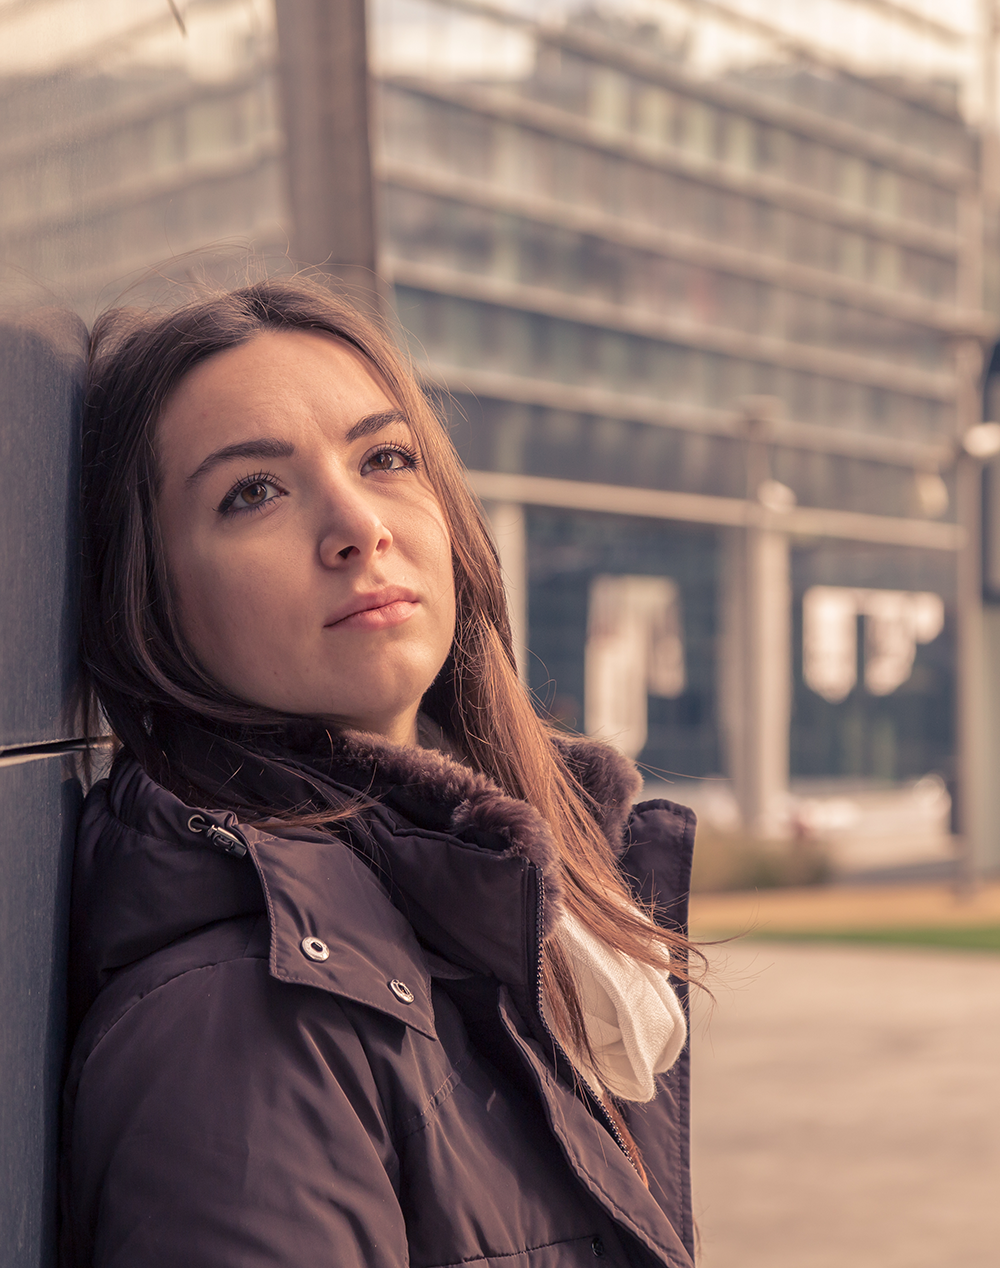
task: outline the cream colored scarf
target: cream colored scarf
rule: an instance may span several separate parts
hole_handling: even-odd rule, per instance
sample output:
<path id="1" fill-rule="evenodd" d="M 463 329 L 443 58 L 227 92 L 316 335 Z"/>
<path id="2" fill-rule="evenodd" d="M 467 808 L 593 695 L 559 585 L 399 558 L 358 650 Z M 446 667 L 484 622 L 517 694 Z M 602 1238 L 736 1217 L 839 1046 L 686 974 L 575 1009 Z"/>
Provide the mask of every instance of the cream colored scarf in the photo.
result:
<path id="1" fill-rule="evenodd" d="M 572 914 L 566 912 L 555 936 L 569 961 L 578 988 L 586 1030 L 597 1068 L 592 1067 L 585 1056 L 564 1043 L 579 1072 L 600 1098 L 602 1084 L 616 1097 L 631 1102 L 648 1102 L 656 1095 L 655 1075 L 667 1071 L 683 1050 L 687 1032 L 684 1012 L 670 982 L 666 957 L 662 969 L 641 963 L 606 945 Z"/>

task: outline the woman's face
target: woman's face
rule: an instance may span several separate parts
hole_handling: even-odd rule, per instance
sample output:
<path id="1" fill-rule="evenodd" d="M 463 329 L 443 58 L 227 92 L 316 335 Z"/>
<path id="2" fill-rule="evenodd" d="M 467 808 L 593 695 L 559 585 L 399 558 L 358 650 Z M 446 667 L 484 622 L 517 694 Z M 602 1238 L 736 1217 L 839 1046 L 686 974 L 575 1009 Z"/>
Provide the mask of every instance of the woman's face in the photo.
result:
<path id="1" fill-rule="evenodd" d="M 157 509 L 171 585 L 182 631 L 205 670 L 237 696 L 280 711 L 322 717 L 402 743 L 414 743 L 418 703 L 442 666 L 454 635 L 455 601 L 449 533 L 408 423 L 357 352 L 325 333 L 268 332 L 199 364 L 168 398 L 157 432 L 157 458 L 161 481 Z"/>

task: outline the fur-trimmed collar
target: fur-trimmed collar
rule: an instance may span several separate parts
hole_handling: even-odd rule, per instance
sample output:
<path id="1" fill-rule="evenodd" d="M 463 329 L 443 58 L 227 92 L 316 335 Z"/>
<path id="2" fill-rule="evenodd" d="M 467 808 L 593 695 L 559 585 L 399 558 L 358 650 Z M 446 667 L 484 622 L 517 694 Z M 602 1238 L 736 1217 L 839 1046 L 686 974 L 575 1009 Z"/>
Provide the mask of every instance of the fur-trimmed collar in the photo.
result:
<path id="1" fill-rule="evenodd" d="M 505 851 L 525 857 L 540 867 L 545 878 L 547 899 L 547 932 L 555 927 L 562 915 L 562 875 L 550 826 L 531 804 L 507 795 L 495 782 L 439 749 L 399 746 L 366 733 L 318 731 L 312 726 L 285 734 L 281 756 L 303 764 L 336 781 L 370 793 L 430 826 L 479 843 L 490 838 Z M 587 794 L 591 810 L 615 857 L 622 853 L 625 823 L 643 781 L 634 764 L 610 746 L 590 739 L 553 734 L 555 752 Z"/>

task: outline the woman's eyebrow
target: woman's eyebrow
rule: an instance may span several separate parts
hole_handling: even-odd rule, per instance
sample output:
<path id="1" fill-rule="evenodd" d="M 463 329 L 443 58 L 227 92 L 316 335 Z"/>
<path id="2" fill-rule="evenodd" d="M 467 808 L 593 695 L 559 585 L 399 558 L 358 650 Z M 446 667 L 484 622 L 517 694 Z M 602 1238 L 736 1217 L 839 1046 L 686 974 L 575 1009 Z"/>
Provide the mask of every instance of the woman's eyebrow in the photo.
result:
<path id="1" fill-rule="evenodd" d="M 294 445 L 287 441 L 271 437 L 262 437 L 225 446 L 209 454 L 186 480 L 187 485 L 193 484 L 215 467 L 224 462 L 236 459 L 275 459 L 293 457 L 295 450 Z M 389 410 L 366 415 L 350 427 L 345 438 L 348 443 L 374 433 L 394 423 L 409 425 L 406 417 L 400 410 Z"/>
<path id="2" fill-rule="evenodd" d="M 291 442 L 274 437 L 262 437 L 225 446 L 211 453 L 202 461 L 197 469 L 187 477 L 185 483 L 191 485 L 221 463 L 235 459 L 267 459 L 288 458 L 294 455 L 295 447 Z"/>
<path id="3" fill-rule="evenodd" d="M 394 423 L 402 423 L 409 426 L 408 419 L 400 410 L 390 410 L 368 415 L 362 418 L 350 427 L 345 438 L 347 443 L 351 443 L 361 438 L 372 434 Z"/>

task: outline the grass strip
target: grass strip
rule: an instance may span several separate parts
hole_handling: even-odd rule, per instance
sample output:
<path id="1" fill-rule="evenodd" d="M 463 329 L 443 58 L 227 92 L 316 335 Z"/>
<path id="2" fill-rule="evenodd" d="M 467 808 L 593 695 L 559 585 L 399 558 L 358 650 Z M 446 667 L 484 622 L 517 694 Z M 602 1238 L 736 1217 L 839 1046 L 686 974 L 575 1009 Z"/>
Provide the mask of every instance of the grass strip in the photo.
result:
<path id="1" fill-rule="evenodd" d="M 927 947 L 1000 952 L 1000 924 L 987 925 L 886 927 L 845 929 L 754 930 L 743 936 L 761 941 L 844 943 L 877 945 Z"/>

